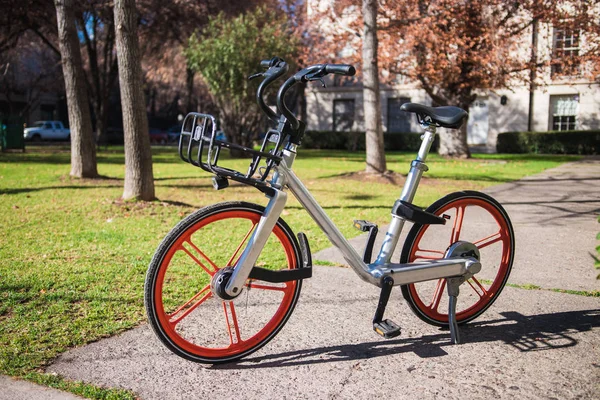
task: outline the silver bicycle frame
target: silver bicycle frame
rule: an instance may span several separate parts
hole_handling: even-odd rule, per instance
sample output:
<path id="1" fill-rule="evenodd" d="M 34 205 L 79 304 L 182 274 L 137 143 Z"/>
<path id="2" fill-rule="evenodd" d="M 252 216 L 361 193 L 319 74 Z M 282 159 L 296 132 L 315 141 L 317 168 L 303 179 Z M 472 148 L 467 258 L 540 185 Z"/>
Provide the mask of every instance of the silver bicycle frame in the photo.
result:
<path id="1" fill-rule="evenodd" d="M 379 287 L 384 276 L 392 276 L 395 285 L 400 285 L 444 278 L 460 276 L 467 279 L 481 270 L 481 264 L 474 258 L 447 258 L 436 260 L 403 264 L 389 263 L 405 222 L 403 218 L 393 214 L 391 221 L 378 256 L 375 262 L 367 265 L 334 224 L 300 180 L 291 169 L 296 155 L 296 145 L 289 145 L 283 153 L 283 160 L 277 168 L 271 183 L 275 189 L 275 194 L 270 200 L 244 251 L 237 262 L 232 275 L 225 289 L 226 293 L 232 296 L 239 294 L 245 283 L 284 207 L 287 197 L 283 189 L 287 186 L 292 193 L 326 235 L 332 244 L 342 252 L 344 258 L 360 278 Z M 423 173 L 428 170 L 425 161 L 435 137 L 436 127 L 431 125 L 426 128 L 416 160 L 411 163 L 411 167 L 399 199 L 411 203 Z"/>

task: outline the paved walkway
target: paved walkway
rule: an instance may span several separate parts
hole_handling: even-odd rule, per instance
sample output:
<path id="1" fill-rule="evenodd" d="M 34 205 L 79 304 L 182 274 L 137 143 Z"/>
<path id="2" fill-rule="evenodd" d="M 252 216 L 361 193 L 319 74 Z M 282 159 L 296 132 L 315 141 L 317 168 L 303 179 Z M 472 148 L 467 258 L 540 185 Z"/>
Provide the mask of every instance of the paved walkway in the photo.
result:
<path id="1" fill-rule="evenodd" d="M 83 398 L 55 389 L 35 384 L 27 381 L 14 379 L 6 376 L 0 375 L 0 399 L 5 400 L 80 400 Z"/>
<path id="2" fill-rule="evenodd" d="M 484 191 L 498 200 L 506 209 L 511 219 L 515 231 L 516 241 L 516 253 L 514 265 L 509 281 L 516 284 L 531 284 L 549 289 L 556 288 L 572 290 L 600 290 L 600 281 L 595 279 L 598 272 L 594 270 L 592 255 L 597 245 L 595 236 L 600 230 L 600 225 L 596 219 L 600 212 L 600 159 L 587 159 L 579 162 L 565 164 L 515 182 L 493 186 Z M 333 247 L 314 254 L 314 259 L 344 264 L 345 262 L 340 252 Z M 350 241 L 362 255 L 367 236 L 362 235 Z M 404 230 L 395 253 L 398 258 L 401 252 L 403 240 L 410 229 L 411 224 L 407 224 Z M 379 235 L 375 248 L 379 248 L 383 235 Z"/>
<path id="3" fill-rule="evenodd" d="M 393 294 L 386 315 L 404 328 L 399 338 L 385 341 L 372 332 L 370 322 L 378 297 L 378 289 L 362 283 L 349 268 L 316 267 L 314 277 L 306 281 L 297 309 L 280 334 L 264 348 L 242 362 L 219 367 L 209 367 L 189 362 L 174 356 L 159 343 L 147 325 L 63 354 L 48 370 L 74 380 L 81 380 L 102 386 L 132 389 L 144 399 L 190 399 L 208 396 L 212 399 L 306 398 L 359 399 L 385 396 L 398 399 L 518 398 L 523 399 L 573 398 L 596 399 L 600 396 L 600 299 L 569 294 L 507 287 L 493 307 L 475 322 L 460 329 L 464 345 L 449 345 L 449 334 L 422 322 L 411 313 L 396 289 Z M 562 166 L 514 183 L 496 186 L 486 191 L 506 205 L 516 231 L 517 251 L 511 282 L 574 290 L 596 290 L 600 289 L 590 254 L 595 248 L 595 236 L 600 226 L 594 218 L 600 211 L 600 161 L 583 161 Z M 328 250 L 315 254 L 315 259 L 336 261 L 336 251 Z M 360 238 L 353 240 L 359 247 L 364 242 Z"/>

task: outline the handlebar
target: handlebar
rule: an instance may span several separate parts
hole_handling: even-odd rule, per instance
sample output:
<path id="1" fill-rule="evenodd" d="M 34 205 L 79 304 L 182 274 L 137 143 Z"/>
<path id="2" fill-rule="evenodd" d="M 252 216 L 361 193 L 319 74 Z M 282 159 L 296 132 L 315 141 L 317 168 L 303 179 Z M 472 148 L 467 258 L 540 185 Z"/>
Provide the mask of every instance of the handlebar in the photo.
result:
<path id="1" fill-rule="evenodd" d="M 288 71 L 289 67 L 287 63 L 282 59 L 278 57 L 274 57 L 269 60 L 262 60 L 260 64 L 261 68 L 267 70 L 263 73 L 258 73 L 253 75 L 248 78 L 250 80 L 262 76 L 266 77 L 258 87 L 256 95 L 257 103 L 268 117 L 276 123 L 278 120 L 278 115 L 269 107 L 265 103 L 263 97 L 263 93 L 267 86 L 277 79 L 286 72 Z"/>
<path id="2" fill-rule="evenodd" d="M 306 83 L 307 82 L 317 80 L 322 81 L 323 77 L 329 74 L 334 74 L 348 76 L 354 76 L 356 72 L 355 68 L 353 66 L 345 64 L 317 64 L 303 69 L 295 74 L 287 80 L 285 82 L 280 88 L 277 95 L 277 108 L 286 118 L 290 123 L 291 127 L 295 130 L 299 129 L 300 123 L 297 119 L 285 104 L 285 96 L 288 90 L 298 82 Z"/>
<path id="3" fill-rule="evenodd" d="M 304 83 L 317 80 L 323 82 L 323 77 L 329 74 L 334 74 L 346 76 L 353 76 L 357 72 L 353 66 L 345 64 L 317 64 L 303 69 L 299 71 L 287 80 L 280 88 L 277 95 L 277 109 L 289 122 L 291 127 L 294 131 L 298 130 L 300 123 L 285 103 L 285 96 L 288 90 L 298 82 Z M 265 72 L 252 75 L 248 79 L 250 80 L 259 77 L 265 77 L 258 87 L 256 97 L 258 104 L 266 115 L 274 122 L 278 122 L 278 115 L 269 107 L 265 103 L 263 97 L 263 93 L 267 86 L 289 70 L 289 65 L 282 59 L 278 57 L 274 57 L 269 60 L 262 60 L 260 63 L 261 68 L 265 69 Z"/>

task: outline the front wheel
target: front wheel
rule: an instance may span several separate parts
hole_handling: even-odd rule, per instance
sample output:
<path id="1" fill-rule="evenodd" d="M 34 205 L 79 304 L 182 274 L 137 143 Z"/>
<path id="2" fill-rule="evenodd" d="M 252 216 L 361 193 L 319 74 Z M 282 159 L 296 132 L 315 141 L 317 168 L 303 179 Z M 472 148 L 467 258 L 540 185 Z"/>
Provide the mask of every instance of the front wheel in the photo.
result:
<path id="1" fill-rule="evenodd" d="M 401 254 L 401 263 L 439 259 L 443 258 L 449 246 L 458 241 L 467 241 L 479 248 L 482 270 L 462 285 L 458 299 L 456 319 L 460 325 L 476 318 L 491 306 L 503 288 L 509 276 L 513 264 L 515 243 L 513 228 L 506 212 L 498 202 L 486 194 L 474 191 L 463 191 L 450 194 L 440 199 L 425 210 L 438 216 L 445 215 L 447 219 L 446 225 L 414 225 L 408 235 Z M 425 322 L 438 326 L 448 326 L 448 297 L 446 293 L 446 279 L 435 280 L 402 286 L 402 293 L 414 313 Z"/>
<path id="2" fill-rule="evenodd" d="M 222 268 L 235 265 L 260 219 L 265 208 L 254 204 L 242 202 L 226 202 L 203 208 L 184 219 L 166 236 L 156 252 L 150 264 L 145 283 L 145 305 L 150 324 L 161 341 L 173 352 L 192 361 L 208 363 L 230 362 L 246 356 L 262 347 L 278 333 L 290 316 L 296 304 L 301 288 L 301 281 L 290 281 L 278 284 L 249 279 L 242 293 L 233 300 L 225 301 L 213 294 L 210 286 L 212 277 Z M 300 268 L 302 264 L 300 248 L 294 234 L 285 222 L 279 219 L 257 262 L 257 266 L 275 270 Z"/>

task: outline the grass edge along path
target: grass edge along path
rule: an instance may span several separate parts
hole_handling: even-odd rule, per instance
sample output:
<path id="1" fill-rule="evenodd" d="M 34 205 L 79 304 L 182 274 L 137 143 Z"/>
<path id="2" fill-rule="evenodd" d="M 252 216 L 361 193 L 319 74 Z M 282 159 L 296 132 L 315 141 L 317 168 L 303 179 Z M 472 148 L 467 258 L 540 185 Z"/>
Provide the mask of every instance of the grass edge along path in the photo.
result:
<path id="1" fill-rule="evenodd" d="M 4 222 L 0 227 L 0 373 L 30 380 L 94 398 L 131 398 L 131 394 L 87 386 L 42 373 L 45 367 L 62 352 L 127 330 L 145 320 L 142 288 L 147 265 L 160 240 L 183 217 L 199 207 L 221 201 L 236 199 L 265 204 L 265 197 L 254 189 L 238 185 L 216 192 L 212 189 L 209 175 L 179 160 L 174 148 L 153 148 L 153 159 L 158 201 L 145 203 L 129 203 L 118 200 L 122 192 L 124 170 L 122 148 L 112 147 L 98 152 L 99 172 L 106 178 L 97 180 L 77 180 L 69 178 L 69 148 L 50 147 L 28 148 L 28 153 L 0 154 L 0 216 Z M 364 169 L 364 153 L 300 150 L 294 169 L 348 239 L 361 233 L 352 228 L 352 219 L 366 219 L 379 223 L 388 223 L 390 209 L 401 188 L 377 182 L 362 183 L 345 177 L 347 173 Z M 433 154 L 428 161 L 430 169 L 417 194 L 415 203 L 423 207 L 445 193 L 461 189 L 477 189 L 518 179 L 579 158 L 562 156 L 478 155 L 472 160 L 447 160 Z M 294 199 L 290 199 L 283 216 L 295 232 L 305 231 L 315 252 L 330 245 Z M 391 153 L 387 155 L 389 169 L 406 174 L 414 153 Z M 247 168 L 248 160 L 228 160 L 238 171 Z"/>

